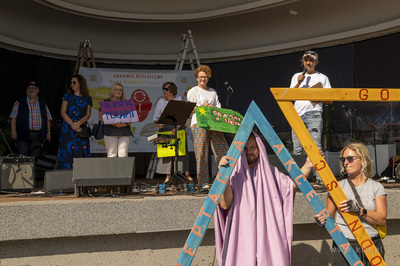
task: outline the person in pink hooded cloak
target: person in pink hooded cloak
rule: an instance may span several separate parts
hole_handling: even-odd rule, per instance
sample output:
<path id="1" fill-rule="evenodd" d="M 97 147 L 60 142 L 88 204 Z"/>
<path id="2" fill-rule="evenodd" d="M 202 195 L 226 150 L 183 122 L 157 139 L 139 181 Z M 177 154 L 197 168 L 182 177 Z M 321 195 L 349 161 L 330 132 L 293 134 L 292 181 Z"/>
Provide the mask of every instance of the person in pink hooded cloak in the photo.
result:
<path id="1" fill-rule="evenodd" d="M 282 265 L 286 266 L 291 264 L 291 245 L 293 233 L 293 205 L 295 192 L 297 187 L 289 176 L 285 175 L 269 164 L 266 149 L 259 136 L 252 132 L 232 173 L 230 180 L 230 185 L 227 185 L 214 216 L 215 222 L 215 234 L 217 259 L 220 266 L 227 265 L 231 266 L 238 265 L 270 265 L 277 266 Z M 306 178 L 314 167 L 308 157 L 306 162 L 301 169 Z M 218 167 L 228 164 L 228 157 L 222 157 Z"/>

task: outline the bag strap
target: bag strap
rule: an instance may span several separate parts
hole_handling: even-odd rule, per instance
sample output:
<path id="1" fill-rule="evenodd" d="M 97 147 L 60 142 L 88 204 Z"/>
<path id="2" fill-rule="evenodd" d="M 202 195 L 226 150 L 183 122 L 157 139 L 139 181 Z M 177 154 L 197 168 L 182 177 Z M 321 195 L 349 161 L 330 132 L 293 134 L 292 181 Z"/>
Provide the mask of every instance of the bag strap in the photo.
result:
<path id="1" fill-rule="evenodd" d="M 352 190 L 359 205 L 359 207 L 360 205 L 363 209 L 364 207 L 362 203 L 361 199 L 353 183 L 354 182 L 351 182 L 348 178 L 347 180 Z"/>
<path id="2" fill-rule="evenodd" d="M 386 223 L 384 226 L 380 226 L 373 224 L 372 224 L 374 228 L 378 231 L 379 235 L 379 236 L 381 239 L 385 238 L 386 234 Z M 359 195 L 355 188 L 354 184 L 348 179 L 347 180 L 349 184 L 352 189 L 357 201 L 362 208 L 364 208 L 363 204 L 362 203 Z"/>

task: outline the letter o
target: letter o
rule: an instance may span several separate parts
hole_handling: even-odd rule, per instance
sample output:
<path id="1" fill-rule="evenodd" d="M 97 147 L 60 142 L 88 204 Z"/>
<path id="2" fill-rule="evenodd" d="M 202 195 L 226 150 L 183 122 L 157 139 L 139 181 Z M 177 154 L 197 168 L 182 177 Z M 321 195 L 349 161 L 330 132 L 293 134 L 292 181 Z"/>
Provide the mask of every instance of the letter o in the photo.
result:
<path id="1" fill-rule="evenodd" d="M 380 95 L 381 99 L 384 100 L 389 100 L 389 90 L 387 89 L 382 89 Z"/>

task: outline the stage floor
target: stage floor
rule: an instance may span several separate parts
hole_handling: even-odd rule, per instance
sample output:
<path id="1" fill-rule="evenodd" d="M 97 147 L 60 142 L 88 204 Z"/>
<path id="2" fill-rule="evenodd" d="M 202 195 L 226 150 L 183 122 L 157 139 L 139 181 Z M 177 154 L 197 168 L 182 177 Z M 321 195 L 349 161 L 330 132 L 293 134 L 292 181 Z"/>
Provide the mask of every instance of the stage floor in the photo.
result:
<path id="1" fill-rule="evenodd" d="M 156 197 L 179 196 L 185 195 L 206 196 L 207 193 L 192 192 L 182 192 L 169 189 L 164 193 L 161 194 L 156 192 L 157 185 L 164 183 L 165 175 L 155 175 L 153 179 L 147 179 L 144 177 L 135 178 L 135 183 L 138 188 L 139 186 L 139 192 L 135 192 L 130 195 L 123 193 L 115 193 L 114 196 L 107 191 L 100 191 L 97 193 L 92 193 L 92 196 L 88 195 L 84 195 L 80 197 L 75 196 L 74 193 L 67 193 L 63 192 L 62 195 L 56 194 L 45 193 L 43 184 L 43 180 L 36 180 L 35 188 L 34 191 L 25 192 L 1 191 L 0 196 L 0 203 L 19 202 L 46 201 L 82 200 L 123 198 L 130 199 L 149 197 Z M 181 185 L 177 187 L 181 190 Z M 194 177 L 194 181 L 196 184 L 196 180 Z M 179 184 L 181 184 L 180 180 Z"/>
<path id="2" fill-rule="evenodd" d="M 186 195 L 203 197 L 208 194 L 204 192 L 200 193 L 197 189 L 193 192 L 185 192 L 181 191 L 181 186 L 179 186 L 179 191 L 168 189 L 164 194 L 157 193 L 156 189 L 158 184 L 162 184 L 165 178 L 165 175 L 155 175 L 153 179 L 147 179 L 144 177 L 135 178 L 135 185 L 140 188 L 139 191 L 129 195 L 122 193 L 116 193 L 113 195 L 110 193 L 100 191 L 91 195 L 85 195 L 78 197 L 71 193 L 67 193 L 63 192 L 62 195 L 56 194 L 45 193 L 43 187 L 43 180 L 36 180 L 35 190 L 32 192 L 18 192 L 2 191 L 0 194 L 0 203 L 21 202 L 57 201 L 74 200 L 80 200 L 111 199 L 119 198 L 122 199 L 135 199 L 147 197 L 160 197 L 181 196 Z M 385 189 L 400 189 L 400 183 L 382 183 Z M 322 193 L 327 191 L 323 189 L 321 190 L 316 190 L 317 193 Z M 311 185 L 314 183 L 310 181 Z M 301 193 L 299 190 L 297 193 Z M 195 177 L 194 182 L 196 183 Z"/>

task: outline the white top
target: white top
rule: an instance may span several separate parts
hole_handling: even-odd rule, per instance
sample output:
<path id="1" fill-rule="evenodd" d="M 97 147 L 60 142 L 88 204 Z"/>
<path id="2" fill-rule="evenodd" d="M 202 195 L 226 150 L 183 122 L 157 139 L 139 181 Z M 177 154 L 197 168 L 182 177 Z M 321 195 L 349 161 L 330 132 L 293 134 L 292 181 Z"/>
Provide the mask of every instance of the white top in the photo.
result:
<path id="1" fill-rule="evenodd" d="M 317 72 L 313 74 L 305 74 L 305 78 L 301 84 L 300 84 L 299 88 L 309 88 L 313 86 L 319 82 L 321 82 L 323 88 L 331 88 L 331 85 L 329 80 L 327 76 L 319 72 Z M 309 111 L 321 111 L 322 113 L 322 109 L 323 103 L 318 103 L 314 107 L 310 101 L 295 101 L 295 102 L 294 106 L 299 115 L 300 116 Z M 291 88 L 295 87 L 298 81 L 298 76 L 303 73 L 301 72 L 294 74 L 291 80 L 291 84 L 290 86 Z"/>
<path id="2" fill-rule="evenodd" d="M 215 90 L 211 88 L 207 90 L 201 88 L 197 86 L 195 86 L 188 91 L 187 96 L 188 101 L 191 102 L 196 103 L 196 106 L 200 106 L 205 103 L 221 108 L 221 104 L 219 101 L 218 96 Z M 193 113 L 191 123 L 191 127 L 197 124 L 196 113 Z"/>
<path id="3" fill-rule="evenodd" d="M 166 101 L 164 97 L 157 102 L 154 113 L 153 117 L 153 121 L 155 122 L 160 118 L 162 113 L 167 105 L 169 101 L 167 99 Z M 172 100 L 176 100 L 178 101 L 182 100 L 182 97 L 180 96 L 176 96 L 176 98 Z"/>
<path id="4" fill-rule="evenodd" d="M 359 195 L 364 206 L 366 210 L 376 211 L 375 198 L 382 195 L 387 195 L 384 189 L 383 185 L 373 180 L 368 178 L 366 183 L 355 187 L 357 192 Z M 346 238 L 349 239 L 354 240 L 355 238 L 342 216 L 338 210 L 336 210 L 335 221 L 336 222 Z M 356 198 L 346 178 L 338 182 L 343 191 L 347 198 L 357 202 Z M 368 234 L 372 238 L 378 236 L 379 234 L 377 230 L 374 226 L 360 216 L 360 219 L 364 227 Z"/>

